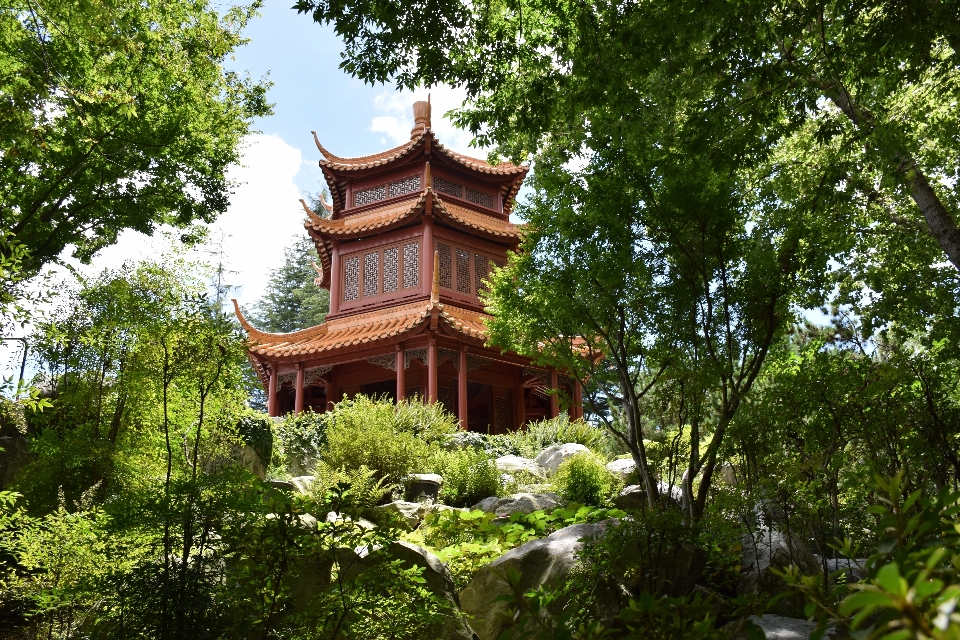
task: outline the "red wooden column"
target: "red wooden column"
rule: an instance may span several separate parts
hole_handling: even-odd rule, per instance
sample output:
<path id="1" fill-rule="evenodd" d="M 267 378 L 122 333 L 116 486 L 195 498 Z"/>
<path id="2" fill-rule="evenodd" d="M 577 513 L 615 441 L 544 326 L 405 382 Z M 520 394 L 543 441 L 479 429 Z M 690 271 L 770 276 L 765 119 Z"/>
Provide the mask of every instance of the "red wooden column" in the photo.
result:
<path id="1" fill-rule="evenodd" d="M 574 378 L 573 385 L 573 418 L 578 419 L 583 418 L 584 413 L 583 404 L 583 390 L 579 382 Z"/>
<path id="2" fill-rule="evenodd" d="M 461 430 L 468 430 L 468 402 L 467 379 L 467 356 L 466 347 L 461 345 L 459 353 L 458 388 L 458 416 Z"/>
<path id="3" fill-rule="evenodd" d="M 396 401 L 399 405 L 405 398 L 405 362 L 404 351 L 402 345 L 398 344 L 396 354 Z"/>
<path id="4" fill-rule="evenodd" d="M 339 400 L 338 396 L 338 391 L 334 376 L 334 370 L 332 370 L 326 374 L 326 392 L 327 408 L 328 410 L 332 409 L 333 404 Z"/>
<path id="5" fill-rule="evenodd" d="M 559 396 L 555 393 L 553 393 L 549 396 L 550 400 L 550 417 L 555 419 L 559 414 Z M 551 368 L 550 371 L 550 386 L 551 390 L 556 391 L 558 388 L 558 376 L 555 369 Z"/>
<path id="6" fill-rule="evenodd" d="M 428 346 L 427 356 L 428 364 L 428 402 L 434 403 L 438 400 L 437 377 L 437 351 L 435 339 L 430 339 Z"/>
<path id="7" fill-rule="evenodd" d="M 269 372 L 268 395 L 267 403 L 268 407 L 268 415 L 275 418 L 278 414 L 277 399 L 277 386 L 278 380 L 277 365 L 271 365 Z"/>
<path id="8" fill-rule="evenodd" d="M 329 310 L 330 314 L 335 314 L 339 311 L 340 295 L 340 281 L 341 277 L 340 270 L 339 247 L 339 243 L 335 241 L 332 243 L 331 260 L 331 272 L 330 291 Z"/>
<path id="9" fill-rule="evenodd" d="M 304 379 L 305 375 L 304 368 L 302 363 L 297 363 L 295 401 L 295 414 L 299 414 L 303 413 L 304 399 L 304 395 L 305 391 L 304 386 Z"/>

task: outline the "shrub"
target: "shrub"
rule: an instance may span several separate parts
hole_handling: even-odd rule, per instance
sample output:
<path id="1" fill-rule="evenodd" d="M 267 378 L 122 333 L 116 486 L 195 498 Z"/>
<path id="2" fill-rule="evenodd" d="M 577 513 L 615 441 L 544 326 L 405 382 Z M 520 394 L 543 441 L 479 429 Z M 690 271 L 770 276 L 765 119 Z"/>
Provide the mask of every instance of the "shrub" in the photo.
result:
<path id="1" fill-rule="evenodd" d="M 422 471 L 432 455 L 440 450 L 440 443 L 458 427 L 455 419 L 438 407 L 426 407 L 416 402 L 404 403 L 395 406 L 388 400 L 371 400 L 364 396 L 339 402 L 333 411 L 326 414 L 326 443 L 321 456 L 327 464 L 336 469 L 356 470 L 365 465 L 376 473 L 376 477 L 390 483 L 399 482 L 410 473 Z"/>
<path id="2" fill-rule="evenodd" d="M 561 464 L 557 470 L 553 480 L 559 494 L 568 500 L 582 504 L 595 505 L 600 505 L 606 502 L 619 487 L 617 478 L 607 470 L 603 460 L 591 453 L 582 453 L 572 457 Z"/>
<path id="3" fill-rule="evenodd" d="M 506 435 L 514 444 L 520 455 L 534 459 L 543 449 L 555 444 L 574 443 L 583 445 L 597 453 L 605 452 L 608 447 L 606 443 L 607 436 L 605 431 L 582 420 L 570 421 L 567 414 L 562 414 L 557 417 L 536 422 L 527 425 L 525 430 Z"/>
<path id="4" fill-rule="evenodd" d="M 298 415 L 290 415 L 276 424 L 277 435 L 284 455 L 287 469 L 291 475 L 298 476 L 312 473 L 314 467 L 326 442 L 327 414 L 318 414 L 310 412 L 306 412 Z"/>
<path id="5" fill-rule="evenodd" d="M 445 504 L 457 507 L 470 506 L 487 497 L 497 495 L 501 485 L 501 474 L 497 468 L 494 460 L 482 450 L 470 449 L 463 449 L 454 451 L 439 451 L 434 458 L 434 470 L 442 476 L 444 480 L 440 495 L 441 501 Z"/>
<path id="6" fill-rule="evenodd" d="M 349 516 L 359 515 L 365 510 L 378 504 L 384 496 L 390 494 L 398 485 L 387 484 L 383 479 L 376 479 L 376 472 L 362 465 L 357 470 L 335 469 L 321 459 L 315 466 L 315 480 L 310 492 L 317 501 L 329 500 L 329 494 L 335 494 L 339 491 L 342 505 L 339 511 Z M 342 487 L 349 487 L 349 492 L 342 492 Z"/>
<path id="7" fill-rule="evenodd" d="M 241 414 L 237 424 L 237 432 L 244 442 L 254 450 L 265 468 L 270 466 L 273 455 L 274 444 L 273 425 L 272 420 L 267 414 L 248 409 Z"/>

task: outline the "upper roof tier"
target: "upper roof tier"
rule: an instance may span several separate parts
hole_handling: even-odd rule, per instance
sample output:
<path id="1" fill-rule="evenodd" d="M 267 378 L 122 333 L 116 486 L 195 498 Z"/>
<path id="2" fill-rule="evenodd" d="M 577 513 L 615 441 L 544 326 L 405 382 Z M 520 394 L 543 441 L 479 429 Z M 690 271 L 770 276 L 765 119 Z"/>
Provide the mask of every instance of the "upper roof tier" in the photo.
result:
<path id="1" fill-rule="evenodd" d="M 332 219 L 337 220 L 344 211 L 353 207 L 354 203 L 349 202 L 348 193 L 353 182 L 416 164 L 432 161 L 434 168 L 446 168 L 458 174 L 463 174 L 497 192 L 503 205 L 497 209 L 497 213 L 508 216 L 513 207 L 513 201 L 530 167 L 504 162 L 496 165 L 452 151 L 440 143 L 430 126 L 430 102 L 416 102 L 414 106 L 415 125 L 411 133 L 411 140 L 392 149 L 375 154 L 353 158 L 340 157 L 327 150 L 319 141 L 316 132 L 312 132 L 317 148 L 324 157 L 319 163 L 330 191 L 332 200 Z"/>

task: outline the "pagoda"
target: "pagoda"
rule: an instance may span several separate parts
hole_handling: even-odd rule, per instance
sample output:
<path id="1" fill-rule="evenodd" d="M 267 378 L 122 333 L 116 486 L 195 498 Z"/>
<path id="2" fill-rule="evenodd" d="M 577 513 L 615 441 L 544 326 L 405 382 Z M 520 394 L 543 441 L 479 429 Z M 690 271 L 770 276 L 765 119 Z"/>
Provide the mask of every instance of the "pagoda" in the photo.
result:
<path id="1" fill-rule="evenodd" d="M 364 394 L 401 401 L 415 396 L 441 403 L 458 417 L 462 428 L 487 433 L 500 433 L 519 428 L 528 421 L 557 416 L 562 402 L 573 418 L 583 416 L 579 385 L 552 369 L 537 367 L 527 358 L 487 346 L 486 314 L 479 296 L 492 267 L 505 265 L 508 251 L 518 248 L 523 226 L 510 223 L 509 215 L 528 168 L 507 163 L 493 165 L 444 148 L 431 129 L 429 101 L 413 105 L 415 123 L 409 142 L 375 155 L 343 159 L 326 150 L 313 133 L 323 159 L 319 162 L 333 202 L 321 201 L 328 215 L 321 217 L 300 200 L 306 213 L 305 227 L 320 254 L 316 284 L 330 291 L 330 311 L 322 325 L 281 335 L 258 330 L 247 321 L 234 301 L 237 315 L 249 338 L 249 357 L 267 393 L 270 416 L 306 411 L 324 412 L 341 398 Z"/>

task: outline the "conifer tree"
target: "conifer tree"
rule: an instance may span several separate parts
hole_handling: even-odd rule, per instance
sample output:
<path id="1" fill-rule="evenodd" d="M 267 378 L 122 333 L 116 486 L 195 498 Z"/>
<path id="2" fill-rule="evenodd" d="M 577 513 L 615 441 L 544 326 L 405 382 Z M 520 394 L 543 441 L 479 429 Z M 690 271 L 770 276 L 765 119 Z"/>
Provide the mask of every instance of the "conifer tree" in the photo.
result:
<path id="1" fill-rule="evenodd" d="M 311 327 L 321 323 L 329 310 L 329 292 L 316 285 L 314 281 L 316 274 L 310 262 L 320 262 L 312 241 L 308 236 L 300 235 L 284 251 L 284 262 L 280 267 L 272 271 L 264 295 L 255 303 L 252 316 L 258 328 L 271 332 L 289 332 Z"/>

